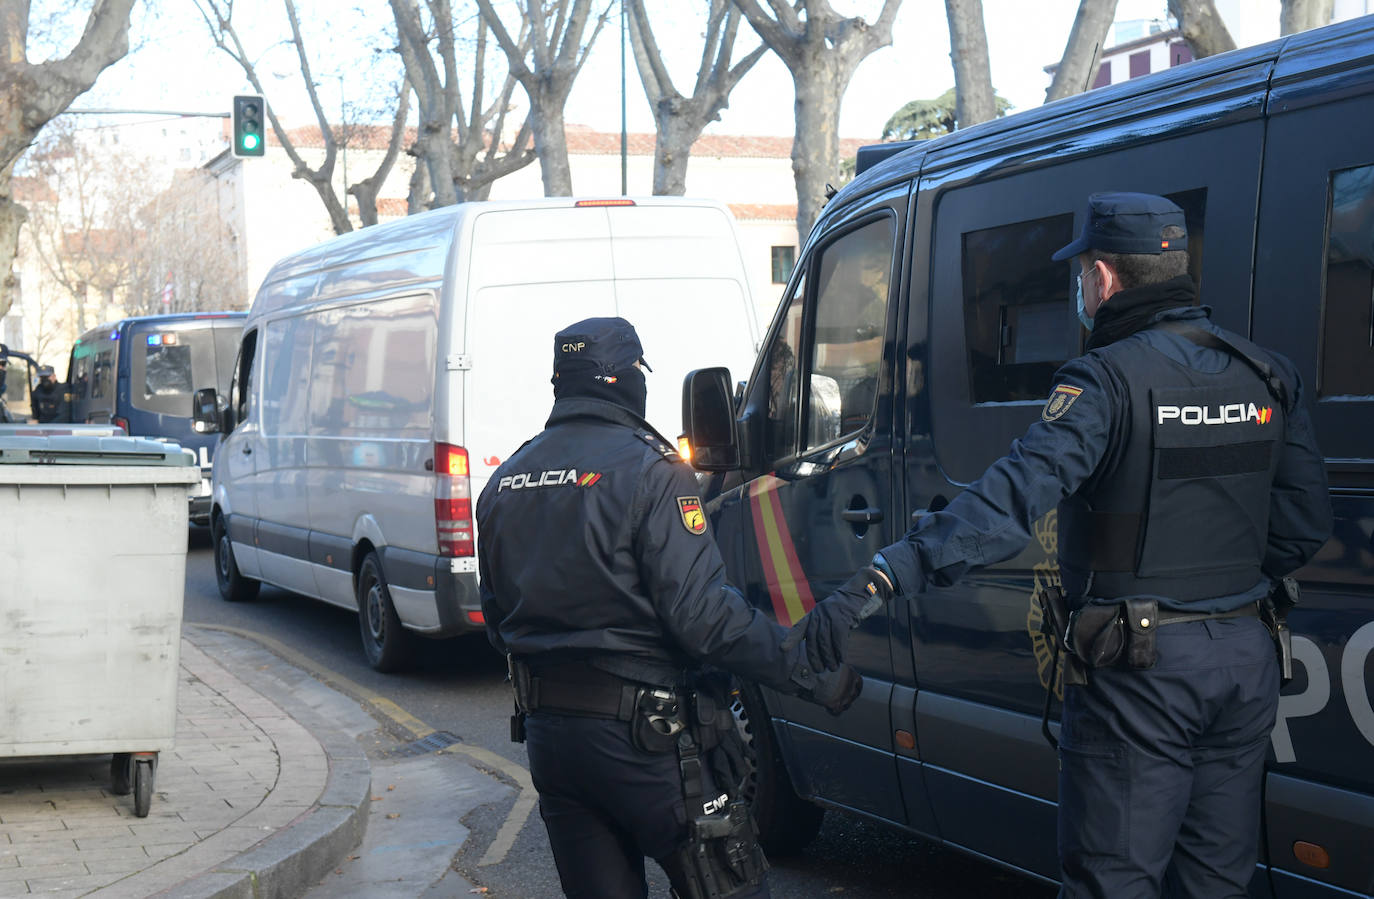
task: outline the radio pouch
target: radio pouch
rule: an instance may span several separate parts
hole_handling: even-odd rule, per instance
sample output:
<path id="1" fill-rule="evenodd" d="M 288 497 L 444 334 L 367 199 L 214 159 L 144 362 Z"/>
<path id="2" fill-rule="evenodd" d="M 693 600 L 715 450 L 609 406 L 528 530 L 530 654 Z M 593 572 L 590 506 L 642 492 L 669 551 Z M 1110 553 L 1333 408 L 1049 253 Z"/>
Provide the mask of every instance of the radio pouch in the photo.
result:
<path id="1" fill-rule="evenodd" d="M 1124 626 L 1121 615 L 1122 607 L 1120 603 L 1108 605 L 1089 603 L 1070 615 L 1069 647 L 1087 667 L 1095 669 L 1115 665 L 1122 657 L 1125 646 Z"/>
<path id="2" fill-rule="evenodd" d="M 1133 669 L 1147 669 L 1153 667 L 1157 659 L 1157 653 L 1155 635 L 1158 625 L 1158 601 L 1151 599 L 1133 599 L 1124 601 L 1124 615 L 1126 627 L 1126 664 Z"/>

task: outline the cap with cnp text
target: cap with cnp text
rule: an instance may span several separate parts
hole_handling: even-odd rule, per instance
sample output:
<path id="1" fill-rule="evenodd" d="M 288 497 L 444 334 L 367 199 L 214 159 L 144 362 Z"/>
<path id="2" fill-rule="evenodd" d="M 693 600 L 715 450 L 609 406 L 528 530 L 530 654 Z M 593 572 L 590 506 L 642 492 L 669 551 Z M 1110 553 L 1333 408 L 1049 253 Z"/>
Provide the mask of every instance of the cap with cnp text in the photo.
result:
<path id="1" fill-rule="evenodd" d="M 1082 231 L 1077 239 L 1053 254 L 1053 261 L 1065 260 L 1091 249 L 1112 253 L 1133 254 L 1159 254 L 1167 251 L 1188 249 L 1185 216 L 1178 206 L 1164 197 L 1142 193 L 1107 192 L 1094 194 L 1089 197 L 1087 214 Z M 1183 230 L 1182 236 L 1165 238 L 1163 231 L 1170 225 Z"/>
<path id="2" fill-rule="evenodd" d="M 567 327 L 555 335 L 554 377 L 562 370 L 596 367 L 600 374 L 609 375 L 630 368 L 638 361 L 645 369 L 652 370 L 644 360 L 642 346 L 634 327 L 625 319 L 617 317 L 600 317 L 585 319 Z"/>

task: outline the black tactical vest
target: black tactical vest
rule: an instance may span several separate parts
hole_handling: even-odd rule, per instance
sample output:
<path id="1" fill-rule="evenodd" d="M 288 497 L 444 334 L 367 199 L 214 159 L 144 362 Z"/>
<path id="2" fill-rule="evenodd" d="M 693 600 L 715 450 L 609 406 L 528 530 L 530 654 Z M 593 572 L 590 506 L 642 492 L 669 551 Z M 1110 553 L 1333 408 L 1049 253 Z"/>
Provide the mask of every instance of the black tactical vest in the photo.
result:
<path id="1" fill-rule="evenodd" d="M 1262 579 L 1261 564 L 1266 552 L 1270 491 L 1285 435 L 1287 391 L 1266 367 L 1269 357 L 1252 344 L 1228 333 L 1223 342 L 1201 328 L 1181 323 L 1164 326 L 1200 343 L 1230 352 L 1233 361 L 1220 373 L 1199 372 L 1169 358 L 1142 340 L 1125 339 L 1102 350 L 1101 356 L 1128 391 L 1129 403 L 1120 447 L 1109 467 L 1059 506 L 1059 551 L 1065 591 L 1069 596 L 1111 599 L 1143 594 L 1167 597 L 1182 603 L 1248 591 Z M 1255 366 L 1269 374 L 1268 385 Z"/>

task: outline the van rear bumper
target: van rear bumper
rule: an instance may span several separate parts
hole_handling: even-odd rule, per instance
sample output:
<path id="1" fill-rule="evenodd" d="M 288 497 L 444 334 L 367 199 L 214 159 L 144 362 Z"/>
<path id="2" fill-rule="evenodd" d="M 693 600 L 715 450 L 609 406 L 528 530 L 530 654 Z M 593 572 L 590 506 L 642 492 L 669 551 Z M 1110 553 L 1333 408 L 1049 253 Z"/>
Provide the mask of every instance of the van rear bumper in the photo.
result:
<path id="1" fill-rule="evenodd" d="M 481 606 L 476 572 L 452 572 L 450 558 L 440 557 L 435 560 L 435 600 L 440 623 L 438 630 L 431 632 L 424 632 L 426 636 L 445 637 L 485 629 Z"/>

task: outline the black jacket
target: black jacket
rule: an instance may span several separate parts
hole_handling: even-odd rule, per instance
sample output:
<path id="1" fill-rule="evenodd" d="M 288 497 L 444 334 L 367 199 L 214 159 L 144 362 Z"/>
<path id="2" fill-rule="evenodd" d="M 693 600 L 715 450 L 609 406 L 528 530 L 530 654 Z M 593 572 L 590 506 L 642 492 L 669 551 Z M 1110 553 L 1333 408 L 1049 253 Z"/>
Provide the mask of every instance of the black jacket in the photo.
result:
<path id="1" fill-rule="evenodd" d="M 725 570 L 700 501 L 696 476 L 661 436 L 628 409 L 600 400 L 567 397 L 556 402 L 545 429 L 498 468 L 477 501 L 480 592 L 490 640 L 497 649 L 528 661 L 582 660 L 631 680 L 665 684 L 679 683 L 683 671 L 705 662 L 791 694 L 815 684 L 799 648 L 786 653 L 779 647 L 786 631 L 750 605 L 725 580 Z"/>

